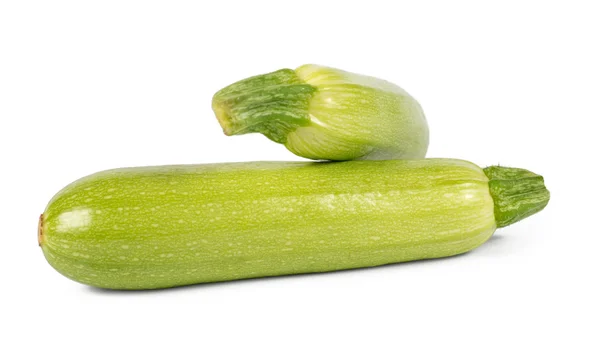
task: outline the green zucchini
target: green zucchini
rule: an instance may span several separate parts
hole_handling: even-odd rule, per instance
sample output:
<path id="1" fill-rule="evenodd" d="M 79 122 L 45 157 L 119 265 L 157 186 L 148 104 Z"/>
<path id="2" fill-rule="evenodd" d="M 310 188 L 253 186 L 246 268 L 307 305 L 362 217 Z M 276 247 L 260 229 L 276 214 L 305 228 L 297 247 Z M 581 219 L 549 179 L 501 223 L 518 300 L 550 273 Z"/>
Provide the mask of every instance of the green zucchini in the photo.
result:
<path id="1" fill-rule="evenodd" d="M 526 170 L 491 166 L 484 170 L 469 162 L 450 159 L 326 162 L 263 162 L 165 166 L 117 169 L 97 173 L 74 182 L 55 195 L 40 218 L 38 240 L 48 261 L 57 271 L 76 281 L 98 287 L 118 289 L 144 289 L 173 287 L 191 284 L 300 273 L 323 272 L 455 255 L 474 249 L 486 241 L 496 229 L 516 222 L 544 208 L 550 198 L 542 177 Z"/>
<path id="2" fill-rule="evenodd" d="M 420 104 L 402 88 L 384 80 L 323 66 L 308 64 L 295 69 L 283 69 L 271 73 L 255 76 L 236 82 L 218 91 L 213 97 L 212 106 L 225 135 L 237 135 L 256 132 L 261 133 L 273 141 L 284 144 L 287 149 L 299 156 L 316 160 L 364 160 L 413 159 L 425 157 L 429 141 L 428 125 Z"/>

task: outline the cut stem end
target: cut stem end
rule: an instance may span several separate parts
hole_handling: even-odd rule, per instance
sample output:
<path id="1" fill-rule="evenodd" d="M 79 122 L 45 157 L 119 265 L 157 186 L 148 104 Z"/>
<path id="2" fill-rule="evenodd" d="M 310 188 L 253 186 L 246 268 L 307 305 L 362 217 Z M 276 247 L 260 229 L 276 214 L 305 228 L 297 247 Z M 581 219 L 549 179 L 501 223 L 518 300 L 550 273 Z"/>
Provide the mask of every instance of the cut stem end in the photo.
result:
<path id="1" fill-rule="evenodd" d="M 44 216 L 42 213 L 39 218 L 38 227 L 38 245 L 41 247 L 45 242 L 44 227 L 43 229 L 44 223 Z"/>
<path id="2" fill-rule="evenodd" d="M 213 110 L 222 129 L 224 134 L 228 136 L 234 135 L 233 129 L 231 121 L 231 118 L 227 112 L 222 105 L 213 102 Z"/>

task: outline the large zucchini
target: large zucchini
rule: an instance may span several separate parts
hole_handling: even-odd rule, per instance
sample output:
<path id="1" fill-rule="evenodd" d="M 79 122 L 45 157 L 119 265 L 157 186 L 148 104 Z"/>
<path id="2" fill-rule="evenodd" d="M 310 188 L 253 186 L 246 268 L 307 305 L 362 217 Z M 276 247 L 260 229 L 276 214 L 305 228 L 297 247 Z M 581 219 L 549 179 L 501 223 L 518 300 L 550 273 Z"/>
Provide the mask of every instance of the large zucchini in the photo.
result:
<path id="1" fill-rule="evenodd" d="M 542 177 L 526 170 L 498 167 L 483 169 L 469 162 L 449 159 L 426 159 L 401 161 L 354 161 L 334 163 L 266 162 L 128 168 L 105 171 L 81 179 L 67 186 L 53 198 L 40 218 L 39 242 L 49 263 L 62 274 L 76 281 L 99 287 L 119 289 L 142 289 L 171 287 L 189 284 L 300 273 L 321 272 L 456 255 L 473 249 L 485 242 L 497 228 L 513 223 L 542 209 L 550 199 Z"/>

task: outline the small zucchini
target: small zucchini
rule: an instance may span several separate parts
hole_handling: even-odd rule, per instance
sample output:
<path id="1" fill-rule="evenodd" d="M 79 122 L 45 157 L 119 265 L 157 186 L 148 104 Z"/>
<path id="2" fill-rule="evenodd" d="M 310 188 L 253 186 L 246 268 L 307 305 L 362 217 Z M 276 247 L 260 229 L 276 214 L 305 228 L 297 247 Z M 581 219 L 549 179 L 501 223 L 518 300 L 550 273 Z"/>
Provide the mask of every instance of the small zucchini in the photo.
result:
<path id="1" fill-rule="evenodd" d="M 325 162 L 265 162 L 167 166 L 117 169 L 97 173 L 74 182 L 55 195 L 40 218 L 38 240 L 48 261 L 57 271 L 76 281 L 98 287 L 117 289 L 144 289 L 173 287 L 190 284 L 301 273 L 323 272 L 455 255 L 474 249 L 486 241 L 497 228 L 507 226 L 539 211 L 548 203 L 549 195 L 542 177 L 526 170 L 492 166 L 483 170 L 470 162 L 450 159 L 412 160 Z"/>
<path id="2" fill-rule="evenodd" d="M 256 132 L 261 133 L 273 141 L 284 144 L 287 149 L 299 156 L 316 160 L 368 160 L 413 159 L 425 157 L 429 141 L 428 125 L 420 104 L 402 88 L 384 80 L 328 67 L 310 64 L 301 66 L 294 70 L 284 69 L 238 81 L 218 91 L 213 97 L 212 107 L 225 135 L 237 135 Z"/>

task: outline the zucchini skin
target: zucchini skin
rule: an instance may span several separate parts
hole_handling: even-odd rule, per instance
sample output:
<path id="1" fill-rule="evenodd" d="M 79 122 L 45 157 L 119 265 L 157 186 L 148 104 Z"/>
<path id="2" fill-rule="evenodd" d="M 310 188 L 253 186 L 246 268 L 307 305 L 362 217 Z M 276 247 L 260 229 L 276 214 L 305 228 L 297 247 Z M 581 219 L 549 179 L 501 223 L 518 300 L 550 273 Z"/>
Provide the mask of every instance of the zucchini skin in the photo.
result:
<path id="1" fill-rule="evenodd" d="M 355 161 L 331 163 L 323 162 L 259 162 L 145 167 L 108 170 L 85 177 L 64 188 L 51 200 L 40 220 L 39 240 L 46 259 L 57 271 L 75 281 L 98 287 L 116 289 L 151 289 L 239 279 L 368 267 L 421 259 L 445 257 L 467 252 L 484 243 L 495 232 L 494 202 L 489 190 L 488 179 L 481 168 L 467 161 L 448 159 Z"/>

